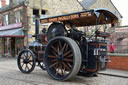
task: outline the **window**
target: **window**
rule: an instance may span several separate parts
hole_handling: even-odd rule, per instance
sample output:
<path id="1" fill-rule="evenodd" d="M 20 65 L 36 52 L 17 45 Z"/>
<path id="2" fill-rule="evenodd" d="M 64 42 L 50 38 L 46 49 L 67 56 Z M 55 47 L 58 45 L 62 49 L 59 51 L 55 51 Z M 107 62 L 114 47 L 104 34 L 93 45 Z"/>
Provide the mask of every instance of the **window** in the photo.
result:
<path id="1" fill-rule="evenodd" d="M 46 18 L 47 17 L 46 12 L 46 10 L 41 10 L 41 18 Z"/>
<path id="2" fill-rule="evenodd" d="M 7 13 L 4 17 L 4 25 L 8 25 L 8 15 Z"/>
<path id="3" fill-rule="evenodd" d="M 35 25 L 36 15 L 39 15 L 39 10 L 37 9 L 33 9 L 33 22 Z"/>
<path id="4" fill-rule="evenodd" d="M 20 13 L 20 11 L 16 11 L 15 14 L 16 19 L 16 23 L 22 22 L 21 21 L 20 16 L 21 18 Z"/>
<path id="5" fill-rule="evenodd" d="M 16 0 L 17 5 L 18 4 L 24 1 L 25 0 Z"/>
<path id="6" fill-rule="evenodd" d="M 39 10 L 37 9 L 33 9 L 33 22 L 35 25 L 36 15 L 40 15 L 39 12 Z M 41 17 L 39 18 L 46 18 L 47 17 L 46 12 L 46 10 L 42 10 L 40 11 L 41 13 Z"/>

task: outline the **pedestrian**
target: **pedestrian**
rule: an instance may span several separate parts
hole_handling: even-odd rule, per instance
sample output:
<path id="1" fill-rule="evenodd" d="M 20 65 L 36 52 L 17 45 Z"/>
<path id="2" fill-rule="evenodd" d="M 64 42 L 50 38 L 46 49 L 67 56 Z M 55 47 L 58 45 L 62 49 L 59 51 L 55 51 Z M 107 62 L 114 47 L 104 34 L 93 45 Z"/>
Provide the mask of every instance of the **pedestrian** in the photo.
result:
<path id="1" fill-rule="evenodd" d="M 114 53 L 115 48 L 112 42 L 110 45 L 110 53 Z"/>

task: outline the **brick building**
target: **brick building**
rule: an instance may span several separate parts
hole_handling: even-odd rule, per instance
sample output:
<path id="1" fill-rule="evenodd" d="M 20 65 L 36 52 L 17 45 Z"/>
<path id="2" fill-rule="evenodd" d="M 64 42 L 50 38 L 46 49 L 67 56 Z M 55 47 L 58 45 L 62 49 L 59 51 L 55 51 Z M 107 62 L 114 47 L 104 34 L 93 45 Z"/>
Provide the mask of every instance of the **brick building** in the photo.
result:
<path id="1" fill-rule="evenodd" d="M 19 53 L 17 52 L 25 45 L 26 47 L 31 40 L 32 42 L 32 38 L 28 38 L 29 35 L 34 35 L 35 33 L 35 16 L 40 14 L 41 18 L 49 16 L 52 16 L 60 14 L 68 13 L 72 12 L 81 11 L 82 9 L 81 5 L 79 4 L 77 0 L 42 0 L 1 0 L 0 17 L 0 56 L 3 55 L 8 55 L 15 56 Z M 45 27 L 45 25 L 40 25 L 40 29 L 41 28 Z M 10 2 L 7 2 L 8 1 Z M 9 4 L 6 4 L 7 3 Z"/>

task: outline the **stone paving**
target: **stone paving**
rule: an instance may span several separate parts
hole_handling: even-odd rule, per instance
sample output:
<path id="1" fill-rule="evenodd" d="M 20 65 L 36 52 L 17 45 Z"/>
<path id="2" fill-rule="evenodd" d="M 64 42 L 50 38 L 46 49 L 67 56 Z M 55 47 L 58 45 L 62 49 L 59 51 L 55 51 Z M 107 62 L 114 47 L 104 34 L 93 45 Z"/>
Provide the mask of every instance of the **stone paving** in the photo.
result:
<path id="1" fill-rule="evenodd" d="M 98 75 L 98 77 L 86 77 L 76 76 L 72 79 L 64 82 L 57 81 L 50 78 L 47 73 L 46 71 L 43 71 L 38 67 L 37 66 L 33 72 L 29 74 L 25 74 L 21 73 L 17 67 L 16 59 L 10 59 L 8 60 L 4 59 L 0 59 L 0 85 L 128 85 L 128 80 L 127 78 L 117 77 L 110 76 L 104 75 Z"/>
<path id="2" fill-rule="evenodd" d="M 101 74 L 113 76 L 121 77 L 128 78 L 128 71 L 116 70 L 112 69 L 108 69 L 104 71 L 100 71 L 99 74 Z"/>

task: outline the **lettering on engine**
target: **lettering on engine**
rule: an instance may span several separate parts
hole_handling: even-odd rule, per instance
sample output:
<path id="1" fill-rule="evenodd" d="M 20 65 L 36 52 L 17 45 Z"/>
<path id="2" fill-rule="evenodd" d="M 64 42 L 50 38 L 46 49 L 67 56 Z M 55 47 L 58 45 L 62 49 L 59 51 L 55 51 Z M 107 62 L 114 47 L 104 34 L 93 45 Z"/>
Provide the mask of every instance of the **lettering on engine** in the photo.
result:
<path id="1" fill-rule="evenodd" d="M 106 49 L 102 48 L 95 48 L 93 54 L 94 55 L 101 55 L 105 52 L 106 54 Z M 103 52 L 103 53 L 102 54 L 102 52 Z"/>

